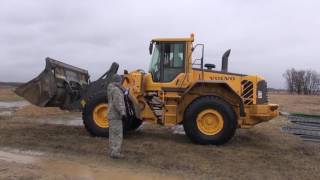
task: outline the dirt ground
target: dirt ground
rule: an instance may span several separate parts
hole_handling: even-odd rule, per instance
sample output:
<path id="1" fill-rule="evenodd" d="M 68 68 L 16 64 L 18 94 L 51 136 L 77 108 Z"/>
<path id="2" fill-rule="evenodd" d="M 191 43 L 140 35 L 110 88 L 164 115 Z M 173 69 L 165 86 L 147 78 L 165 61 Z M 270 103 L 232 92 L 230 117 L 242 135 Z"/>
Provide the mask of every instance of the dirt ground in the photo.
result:
<path id="1" fill-rule="evenodd" d="M 0 87 L 0 100 L 3 101 L 13 101 L 24 100 L 21 97 L 17 96 L 14 92 L 14 88 L 12 87 Z"/>
<path id="2" fill-rule="evenodd" d="M 280 110 L 282 111 L 296 113 L 302 113 L 320 115 L 320 96 L 299 95 L 280 94 L 269 94 L 270 103 L 271 102 L 276 104 L 280 104 Z"/>
<path id="3" fill-rule="evenodd" d="M 25 106 L 15 110 L 13 117 L 0 119 L 0 179 L 125 179 L 239 179 L 320 179 L 320 145 L 303 141 L 297 137 L 282 132 L 281 127 L 288 122 L 285 117 L 279 117 L 266 123 L 261 124 L 249 129 L 239 129 L 233 139 L 228 143 L 222 146 L 205 145 L 193 145 L 185 135 L 171 133 L 172 129 L 150 124 L 146 124 L 139 130 L 126 135 L 123 148 L 126 158 L 122 160 L 112 160 L 107 157 L 107 139 L 103 138 L 91 137 L 82 126 L 75 126 L 60 124 L 52 124 L 48 121 L 69 121 L 71 117 L 79 118 L 79 114 L 70 114 L 65 112 L 55 115 L 50 110 L 48 115 L 44 112 L 32 114 L 28 114 L 27 108 L 36 108 L 31 106 Z M 276 95 L 270 95 L 270 102 L 280 103 L 282 110 L 290 112 L 313 113 L 319 106 L 318 97 L 306 98 L 302 96 Z M 295 106 L 289 103 L 295 101 Z M 44 124 L 38 122 L 49 122 Z"/>

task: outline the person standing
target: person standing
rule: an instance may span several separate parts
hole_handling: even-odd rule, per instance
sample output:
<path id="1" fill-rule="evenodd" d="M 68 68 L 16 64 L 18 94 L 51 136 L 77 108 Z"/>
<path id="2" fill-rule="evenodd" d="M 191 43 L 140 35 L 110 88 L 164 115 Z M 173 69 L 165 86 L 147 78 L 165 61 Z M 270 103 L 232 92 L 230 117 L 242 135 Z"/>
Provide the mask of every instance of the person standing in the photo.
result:
<path id="1" fill-rule="evenodd" d="M 124 157 L 122 153 L 121 152 L 123 137 L 123 121 L 125 121 L 127 117 L 126 116 L 126 108 L 124 99 L 124 95 L 123 88 L 121 84 L 121 76 L 120 76 L 116 74 L 114 75 L 113 75 L 111 83 L 109 84 L 107 88 L 108 104 L 108 109 L 109 131 L 109 156 L 112 158 L 118 159 Z"/>

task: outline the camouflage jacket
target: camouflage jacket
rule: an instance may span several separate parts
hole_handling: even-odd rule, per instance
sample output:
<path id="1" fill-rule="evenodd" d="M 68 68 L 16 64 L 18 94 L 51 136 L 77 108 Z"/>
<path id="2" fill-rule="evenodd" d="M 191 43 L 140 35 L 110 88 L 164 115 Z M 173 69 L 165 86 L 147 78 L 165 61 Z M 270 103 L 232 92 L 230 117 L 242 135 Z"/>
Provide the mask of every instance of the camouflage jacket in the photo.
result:
<path id="1" fill-rule="evenodd" d="M 124 95 L 123 91 L 119 85 L 115 83 L 110 83 L 107 88 L 108 104 L 108 119 L 111 120 L 120 120 L 122 115 L 123 116 L 126 115 L 126 108 L 124 100 Z"/>

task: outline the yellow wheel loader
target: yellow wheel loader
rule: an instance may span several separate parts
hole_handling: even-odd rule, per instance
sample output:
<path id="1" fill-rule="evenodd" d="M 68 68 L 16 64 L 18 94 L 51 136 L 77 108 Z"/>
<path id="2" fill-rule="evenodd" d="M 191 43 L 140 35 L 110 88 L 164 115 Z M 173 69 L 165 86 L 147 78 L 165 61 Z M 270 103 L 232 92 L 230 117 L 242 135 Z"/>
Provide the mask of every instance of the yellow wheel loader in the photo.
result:
<path id="1" fill-rule="evenodd" d="M 255 75 L 247 75 L 228 72 L 228 65 L 229 49 L 222 57 L 222 66 L 220 71 L 215 69 L 215 64 L 204 64 L 203 56 L 204 52 L 204 44 L 193 44 L 195 35 L 186 38 L 160 38 L 151 40 L 149 48 L 151 59 L 149 71 L 137 70 L 130 72 L 124 71 L 122 84 L 127 90 L 125 94 L 127 109 L 129 118 L 125 123 L 125 131 L 135 130 L 145 121 L 167 126 L 182 124 L 187 135 L 193 142 L 201 144 L 212 144 L 219 145 L 228 142 L 234 135 L 237 128 L 247 128 L 274 118 L 278 115 L 278 105 L 268 103 L 267 90 L 267 83 L 262 77 Z M 85 128 L 94 136 L 108 136 L 108 122 L 107 115 L 108 103 L 106 90 L 112 75 L 117 73 L 119 65 L 114 62 L 108 71 L 95 81 L 90 82 L 88 71 L 51 59 L 47 57 L 45 70 L 36 78 L 18 88 L 15 92 L 37 106 L 46 107 L 58 107 L 62 109 L 82 111 Z M 192 53 L 196 50 L 200 52 L 199 58 L 193 59 Z"/>

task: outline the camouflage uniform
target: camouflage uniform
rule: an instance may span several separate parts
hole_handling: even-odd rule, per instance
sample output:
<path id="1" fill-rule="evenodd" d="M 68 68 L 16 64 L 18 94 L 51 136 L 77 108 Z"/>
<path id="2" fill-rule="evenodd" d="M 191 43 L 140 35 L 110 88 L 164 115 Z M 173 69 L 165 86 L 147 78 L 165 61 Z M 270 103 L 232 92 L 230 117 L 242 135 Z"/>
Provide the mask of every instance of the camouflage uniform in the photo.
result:
<path id="1" fill-rule="evenodd" d="M 122 118 L 126 117 L 126 109 L 124 100 L 124 96 L 120 81 L 121 81 L 121 77 L 119 75 L 115 75 L 114 74 L 112 83 L 109 84 L 107 88 L 108 102 L 108 109 L 109 131 L 109 156 L 113 158 L 120 158 L 122 157 L 121 153 L 121 149 L 123 136 L 123 125 Z"/>

